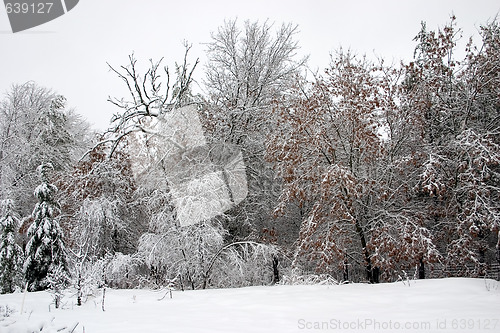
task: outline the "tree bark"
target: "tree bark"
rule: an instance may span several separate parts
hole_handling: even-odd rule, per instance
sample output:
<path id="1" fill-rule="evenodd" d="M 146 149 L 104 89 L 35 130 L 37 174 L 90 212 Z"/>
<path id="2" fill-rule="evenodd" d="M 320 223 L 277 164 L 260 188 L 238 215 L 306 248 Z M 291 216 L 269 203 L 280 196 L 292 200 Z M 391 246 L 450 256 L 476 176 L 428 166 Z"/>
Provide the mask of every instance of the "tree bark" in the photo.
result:
<path id="1" fill-rule="evenodd" d="M 349 274 L 348 261 L 347 254 L 346 254 L 344 259 L 343 280 L 345 281 L 349 281 Z"/>
<path id="2" fill-rule="evenodd" d="M 81 272 L 78 273 L 77 288 L 77 306 L 81 306 L 82 304 L 82 279 Z"/>
<path id="3" fill-rule="evenodd" d="M 498 279 L 500 282 L 500 229 L 498 232 L 496 248 L 496 255 L 497 263 L 499 264 Z"/>
<path id="4" fill-rule="evenodd" d="M 425 266 L 422 256 L 419 260 L 418 277 L 420 279 L 425 279 Z"/>
<path id="5" fill-rule="evenodd" d="M 278 259 L 275 255 L 273 258 L 273 284 L 274 284 L 278 283 L 280 279 L 279 278 L 279 267 L 278 269 L 279 261 Z"/>
<path id="6" fill-rule="evenodd" d="M 356 219 L 355 226 L 357 232 L 361 242 L 363 254 L 364 253 L 366 278 L 371 283 L 379 283 L 379 270 L 376 266 L 375 269 L 372 265 L 370 255 L 367 249 L 367 244 L 365 234 L 363 229 Z"/>

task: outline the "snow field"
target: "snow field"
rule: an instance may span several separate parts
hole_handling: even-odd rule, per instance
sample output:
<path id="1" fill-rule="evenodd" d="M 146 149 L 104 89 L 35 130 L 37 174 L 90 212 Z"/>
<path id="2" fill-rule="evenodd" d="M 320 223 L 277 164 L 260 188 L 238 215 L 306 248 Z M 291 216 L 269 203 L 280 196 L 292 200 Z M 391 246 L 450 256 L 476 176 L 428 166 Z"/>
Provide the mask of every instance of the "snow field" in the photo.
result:
<path id="1" fill-rule="evenodd" d="M 335 285 L 251 287 L 232 289 L 185 291 L 174 291 L 172 300 L 168 295 L 161 301 L 166 292 L 147 290 L 106 290 L 105 309 L 103 313 L 100 297 L 90 299 L 81 307 L 76 307 L 76 298 L 65 297 L 63 309 L 48 308 L 52 298 L 48 292 L 27 293 L 23 313 L 19 313 L 23 297 L 21 293 L 0 296 L 0 306 L 16 310 L 10 317 L 0 317 L 0 332 L 69 332 L 78 323 L 74 331 L 90 333 L 105 332 L 230 332 L 234 333 L 259 332 L 394 332 L 500 332 L 500 282 L 480 279 L 450 278 L 444 279 L 409 281 L 376 285 L 360 284 Z"/>

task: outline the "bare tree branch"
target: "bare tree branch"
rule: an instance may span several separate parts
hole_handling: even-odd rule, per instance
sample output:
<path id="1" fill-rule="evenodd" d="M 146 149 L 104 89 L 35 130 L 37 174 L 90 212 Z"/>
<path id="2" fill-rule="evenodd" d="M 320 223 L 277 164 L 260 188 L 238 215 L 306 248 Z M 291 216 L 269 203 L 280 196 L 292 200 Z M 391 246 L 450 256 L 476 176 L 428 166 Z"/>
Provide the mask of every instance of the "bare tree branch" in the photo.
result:
<path id="1" fill-rule="evenodd" d="M 107 100 L 121 110 L 112 117 L 110 127 L 106 132 L 103 140 L 99 141 L 93 148 L 105 144 L 111 143 L 110 156 L 114 153 L 121 141 L 132 133 L 141 132 L 151 134 L 144 126 L 150 122 L 145 120 L 161 117 L 177 107 L 195 102 L 190 89 L 194 81 L 193 74 L 200 60 L 198 58 L 192 66 L 188 61 L 188 57 L 191 46 L 185 42 L 185 54 L 181 65 L 176 64 L 176 78 L 172 84 L 168 67 L 163 67 L 166 75 L 162 78 L 158 71 L 164 58 L 156 62 L 151 59 L 149 61 L 149 67 L 143 75 L 139 72 L 138 62 L 133 53 L 128 56 L 128 65 L 115 67 L 107 63 L 110 70 L 124 83 L 128 90 L 128 98 L 118 98 L 109 96 Z M 88 151 L 81 159 L 88 155 Z"/>

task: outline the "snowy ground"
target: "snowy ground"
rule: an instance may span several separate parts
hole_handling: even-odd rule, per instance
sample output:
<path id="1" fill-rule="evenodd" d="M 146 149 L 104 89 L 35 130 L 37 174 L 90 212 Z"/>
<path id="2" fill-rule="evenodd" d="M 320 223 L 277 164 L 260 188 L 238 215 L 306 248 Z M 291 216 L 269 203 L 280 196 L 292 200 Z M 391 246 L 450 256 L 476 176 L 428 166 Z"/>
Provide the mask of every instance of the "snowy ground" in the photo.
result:
<path id="1" fill-rule="evenodd" d="M 74 306 L 75 298 L 66 298 L 64 309 L 55 309 L 51 305 L 51 295 L 45 292 L 26 294 L 23 314 L 19 313 L 23 298 L 22 294 L 0 295 L 0 332 L 68 332 L 78 323 L 74 332 L 96 333 L 101 332 L 229 332 L 233 333 L 256 332 L 373 332 L 377 331 L 410 332 L 500 332 L 500 282 L 478 279 L 441 279 L 391 283 L 375 285 L 359 284 L 320 286 L 289 286 L 255 287 L 236 289 L 173 292 L 173 299 L 167 297 L 160 301 L 165 292 L 145 290 L 106 290 L 105 312 L 101 311 L 101 299 L 90 299 L 81 307 Z M 15 311 L 8 317 L 4 317 L 6 305 Z"/>

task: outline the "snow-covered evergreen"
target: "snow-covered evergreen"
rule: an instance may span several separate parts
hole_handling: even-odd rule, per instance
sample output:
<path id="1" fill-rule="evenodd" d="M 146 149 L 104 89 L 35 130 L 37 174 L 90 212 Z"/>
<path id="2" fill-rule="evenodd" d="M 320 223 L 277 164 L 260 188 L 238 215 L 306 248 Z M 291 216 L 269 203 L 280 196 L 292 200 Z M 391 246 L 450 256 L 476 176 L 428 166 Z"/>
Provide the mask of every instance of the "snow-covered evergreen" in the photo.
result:
<path id="1" fill-rule="evenodd" d="M 55 195 L 57 191 L 57 187 L 48 181 L 48 172 L 53 169 L 52 164 L 48 163 L 39 166 L 37 170 L 40 174 L 42 183 L 35 189 L 34 194 L 38 201 L 33 211 L 32 215 L 33 221 L 28 230 L 28 242 L 26 246 L 26 260 L 24 264 L 24 273 L 30 290 L 42 290 L 49 287 L 49 282 L 47 279 L 49 272 L 56 269 L 61 265 L 66 270 L 66 260 L 65 247 L 63 241 L 63 232 L 59 224 L 57 216 L 61 213 L 59 206 L 55 199 Z"/>
<path id="2" fill-rule="evenodd" d="M 16 243 L 16 235 L 20 224 L 18 219 L 14 213 L 14 205 L 12 200 L 6 199 L 0 203 L 1 216 L 0 225 L 0 293 L 12 293 L 16 288 L 22 284 L 22 274 L 23 252 L 22 248 Z"/>

